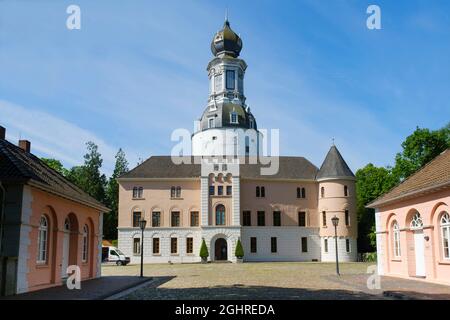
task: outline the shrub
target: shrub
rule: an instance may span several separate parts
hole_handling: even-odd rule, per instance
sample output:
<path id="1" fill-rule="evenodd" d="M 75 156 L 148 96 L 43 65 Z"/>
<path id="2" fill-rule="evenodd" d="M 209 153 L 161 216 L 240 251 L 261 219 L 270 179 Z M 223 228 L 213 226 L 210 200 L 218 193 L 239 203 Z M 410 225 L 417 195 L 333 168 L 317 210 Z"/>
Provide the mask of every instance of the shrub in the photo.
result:
<path id="1" fill-rule="evenodd" d="M 208 248 L 207 248 L 205 240 L 203 238 L 200 250 L 200 257 L 203 259 L 207 259 L 209 255 Z"/>
<path id="2" fill-rule="evenodd" d="M 240 239 L 238 239 L 235 250 L 235 256 L 238 258 L 243 258 L 244 254 L 244 252 Z"/>
<path id="3" fill-rule="evenodd" d="M 111 241 L 112 245 L 112 246 L 117 247 L 118 247 L 118 240 L 113 240 Z"/>

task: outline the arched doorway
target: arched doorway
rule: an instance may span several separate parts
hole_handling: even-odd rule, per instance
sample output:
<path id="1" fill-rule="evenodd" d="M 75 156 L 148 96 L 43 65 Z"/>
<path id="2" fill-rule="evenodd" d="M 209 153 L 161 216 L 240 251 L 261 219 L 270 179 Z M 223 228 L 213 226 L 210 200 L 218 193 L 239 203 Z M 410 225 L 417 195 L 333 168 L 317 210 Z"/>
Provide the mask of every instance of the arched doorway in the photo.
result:
<path id="1" fill-rule="evenodd" d="M 78 265 L 78 244 L 79 230 L 77 217 L 71 212 L 67 217 L 64 222 L 63 233 L 64 233 L 63 240 L 63 251 L 61 267 L 61 279 L 64 279 L 68 277 L 67 272 L 67 267 L 70 265 Z"/>
<path id="2" fill-rule="evenodd" d="M 63 251 L 61 269 L 61 279 L 63 279 L 67 278 L 67 269 L 69 261 L 70 240 L 70 228 L 71 230 L 70 222 L 69 218 L 66 218 L 64 222 L 63 233 Z"/>
<path id="3" fill-rule="evenodd" d="M 224 261 L 228 260 L 227 253 L 227 241 L 223 238 L 218 238 L 215 242 L 215 260 L 218 261 Z"/>

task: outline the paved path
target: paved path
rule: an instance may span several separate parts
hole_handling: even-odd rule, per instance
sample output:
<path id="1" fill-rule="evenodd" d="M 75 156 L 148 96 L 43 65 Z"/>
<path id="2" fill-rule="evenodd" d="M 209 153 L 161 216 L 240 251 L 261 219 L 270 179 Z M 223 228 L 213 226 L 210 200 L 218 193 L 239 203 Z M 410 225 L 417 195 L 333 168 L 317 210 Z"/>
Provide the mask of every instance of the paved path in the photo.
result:
<path id="1" fill-rule="evenodd" d="M 294 262 L 286 263 L 275 263 L 212 264 L 159 264 L 145 265 L 144 270 L 145 275 L 154 277 L 155 281 L 149 285 L 130 294 L 122 299 L 198 299 L 202 300 L 209 299 L 305 299 L 443 299 L 450 299 L 450 286 L 443 286 L 419 281 L 386 277 L 381 277 L 381 289 L 372 290 L 367 287 L 367 282 L 369 275 L 365 272 L 371 264 L 363 263 L 342 263 L 341 268 L 341 277 L 335 276 L 335 264 L 323 263 L 298 263 Z M 118 274 L 122 275 L 136 274 L 138 267 L 133 265 L 124 267 L 105 267 L 102 272 L 106 275 Z"/>
<path id="2" fill-rule="evenodd" d="M 81 284 L 81 289 L 79 290 L 74 289 L 70 290 L 65 286 L 60 286 L 18 295 L 7 297 L 3 299 L 26 300 L 101 300 L 150 280 L 152 279 L 148 277 L 141 278 L 137 276 L 105 276 L 100 278 L 84 281 Z"/>

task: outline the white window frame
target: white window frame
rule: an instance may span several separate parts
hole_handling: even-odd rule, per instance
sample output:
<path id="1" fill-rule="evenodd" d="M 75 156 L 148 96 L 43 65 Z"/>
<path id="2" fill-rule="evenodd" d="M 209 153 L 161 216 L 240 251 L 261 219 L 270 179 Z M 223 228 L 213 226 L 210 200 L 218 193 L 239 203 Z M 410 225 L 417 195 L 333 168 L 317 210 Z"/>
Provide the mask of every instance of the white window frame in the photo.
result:
<path id="1" fill-rule="evenodd" d="M 215 128 L 215 117 L 208 117 L 208 128 Z"/>
<path id="2" fill-rule="evenodd" d="M 444 212 L 440 220 L 440 224 L 442 243 L 441 241 L 442 249 L 442 256 L 444 260 L 450 260 L 450 217 L 449 213 L 445 212 Z M 445 245 L 445 241 L 447 238 L 447 246 Z"/>
<path id="3" fill-rule="evenodd" d="M 42 215 L 40 219 L 38 234 L 38 242 L 37 263 L 39 264 L 43 264 L 47 263 L 48 247 L 48 220 L 46 216 Z"/>
<path id="4" fill-rule="evenodd" d="M 141 254 L 141 238 L 137 236 L 133 238 L 133 255 L 136 256 L 140 256 Z M 136 244 L 135 241 L 136 239 L 140 240 L 138 242 L 138 248 L 136 248 Z"/>
<path id="5" fill-rule="evenodd" d="M 83 235 L 82 258 L 82 262 L 86 262 L 88 261 L 89 243 L 89 229 L 87 225 L 84 225 L 83 228 Z"/>
<path id="6" fill-rule="evenodd" d="M 399 258 L 401 257 L 400 236 L 400 229 L 399 225 L 397 221 L 394 221 L 392 225 L 393 239 L 393 253 L 395 258 Z"/>
<path id="7" fill-rule="evenodd" d="M 237 124 L 239 123 L 238 116 L 237 112 L 233 111 L 231 112 L 230 113 L 230 123 L 233 124 Z M 233 121 L 233 116 L 235 116 L 235 121 Z"/>

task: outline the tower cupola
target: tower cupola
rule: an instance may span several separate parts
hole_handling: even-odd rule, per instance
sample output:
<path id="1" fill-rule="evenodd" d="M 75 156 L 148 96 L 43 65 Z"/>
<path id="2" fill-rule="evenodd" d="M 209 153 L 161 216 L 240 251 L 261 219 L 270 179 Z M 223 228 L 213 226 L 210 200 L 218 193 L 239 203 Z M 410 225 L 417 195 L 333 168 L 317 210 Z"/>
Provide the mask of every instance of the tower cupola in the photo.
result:
<path id="1" fill-rule="evenodd" d="M 240 37 L 231 29 L 229 21 L 226 18 L 223 28 L 215 34 L 211 44 L 211 51 L 216 57 L 220 57 L 229 56 L 234 58 L 238 57 L 242 48 L 242 41 Z"/>

